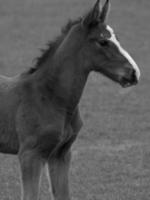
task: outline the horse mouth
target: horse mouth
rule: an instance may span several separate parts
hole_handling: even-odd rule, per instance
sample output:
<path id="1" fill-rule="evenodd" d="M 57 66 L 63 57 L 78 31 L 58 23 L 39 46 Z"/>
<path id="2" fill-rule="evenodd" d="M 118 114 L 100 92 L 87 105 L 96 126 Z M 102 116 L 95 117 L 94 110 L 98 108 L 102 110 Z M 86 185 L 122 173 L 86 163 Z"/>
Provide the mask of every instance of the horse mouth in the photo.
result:
<path id="1" fill-rule="evenodd" d="M 138 82 L 138 81 L 134 79 L 135 80 L 130 80 L 124 77 L 124 79 L 123 77 L 120 83 L 123 88 L 131 87 L 132 86 L 137 84 Z"/>
<path id="2" fill-rule="evenodd" d="M 124 83 L 120 85 L 124 88 L 126 88 L 132 86 L 132 84 L 128 83 Z"/>

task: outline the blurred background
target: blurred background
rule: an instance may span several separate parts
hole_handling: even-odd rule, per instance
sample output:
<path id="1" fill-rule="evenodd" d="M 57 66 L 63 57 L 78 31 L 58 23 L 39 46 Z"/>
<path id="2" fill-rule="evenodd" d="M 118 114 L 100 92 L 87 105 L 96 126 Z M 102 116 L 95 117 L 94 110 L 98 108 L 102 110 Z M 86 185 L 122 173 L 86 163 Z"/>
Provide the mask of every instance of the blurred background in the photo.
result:
<path id="1" fill-rule="evenodd" d="M 146 0 L 111 0 L 111 9 L 108 21 L 108 24 L 112 26 L 117 34 L 123 47 L 129 51 L 140 67 L 142 76 L 139 85 L 130 89 L 123 89 L 118 85 L 98 74 L 91 74 L 82 97 L 80 105 L 82 117 L 84 121 L 84 125 L 77 140 L 73 146 L 73 153 L 72 164 L 70 172 L 71 195 L 73 200 L 138 200 L 146 200 L 150 199 L 150 101 L 150 25 L 150 1 Z M 61 27 L 70 19 L 83 15 L 95 2 L 94 0 L 7 0 L 0 0 L 0 73 L 4 75 L 13 76 L 21 72 L 34 65 L 36 57 L 41 54 L 40 49 L 46 47 L 47 42 L 60 34 Z M 20 199 L 20 191 L 19 166 L 17 158 L 18 157 L 0 154 L 0 200 L 16 200 Z M 44 175 L 42 181 L 41 194 L 40 196 L 42 200 L 46 200 L 50 199 L 47 182 Z"/>

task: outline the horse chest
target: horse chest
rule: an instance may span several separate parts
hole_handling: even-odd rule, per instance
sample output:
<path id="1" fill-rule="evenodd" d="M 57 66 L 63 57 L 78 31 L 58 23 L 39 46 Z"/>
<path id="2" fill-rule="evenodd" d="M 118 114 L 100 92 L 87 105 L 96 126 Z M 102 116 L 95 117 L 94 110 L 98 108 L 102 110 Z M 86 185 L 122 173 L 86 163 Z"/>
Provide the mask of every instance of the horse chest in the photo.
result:
<path id="1" fill-rule="evenodd" d="M 68 125 L 67 129 L 66 127 L 63 132 L 59 132 L 58 130 L 52 131 L 48 130 L 38 138 L 36 147 L 39 152 L 40 152 L 43 157 L 49 157 L 53 152 L 58 153 L 59 151 L 59 154 L 64 152 L 65 151 L 69 150 L 69 149 L 75 138 L 75 136 L 69 127 Z"/>

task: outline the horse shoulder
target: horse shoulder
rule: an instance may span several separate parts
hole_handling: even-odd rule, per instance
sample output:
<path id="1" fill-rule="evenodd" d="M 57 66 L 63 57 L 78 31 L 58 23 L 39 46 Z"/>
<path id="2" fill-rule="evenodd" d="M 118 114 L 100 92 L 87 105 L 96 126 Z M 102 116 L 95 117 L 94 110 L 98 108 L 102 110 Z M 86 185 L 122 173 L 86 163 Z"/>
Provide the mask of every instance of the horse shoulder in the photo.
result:
<path id="1" fill-rule="evenodd" d="M 19 136 L 20 146 L 20 150 L 29 148 L 38 151 L 43 157 L 47 157 L 50 154 L 60 141 L 63 130 L 63 119 L 59 113 L 55 111 L 53 107 L 51 106 L 47 107 L 47 111 L 45 107 L 41 107 L 39 102 L 35 101 L 34 102 L 34 98 L 26 96 L 28 94 L 26 94 L 18 109 L 17 116 L 17 131 Z"/>

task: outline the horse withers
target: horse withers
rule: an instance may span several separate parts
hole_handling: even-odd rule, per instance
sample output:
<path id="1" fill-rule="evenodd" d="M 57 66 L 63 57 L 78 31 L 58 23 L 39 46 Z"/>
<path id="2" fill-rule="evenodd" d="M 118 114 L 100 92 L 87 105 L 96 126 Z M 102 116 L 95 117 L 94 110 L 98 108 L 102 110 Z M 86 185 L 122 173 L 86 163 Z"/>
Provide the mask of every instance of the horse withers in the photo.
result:
<path id="1" fill-rule="evenodd" d="M 0 152 L 12 154 L 17 154 L 19 159 L 21 172 L 22 184 L 22 200 L 38 200 L 38 195 L 41 171 L 47 165 L 52 187 L 52 192 L 55 200 L 70 200 L 68 176 L 69 167 L 71 156 L 71 145 L 75 140 L 82 126 L 82 122 L 78 105 L 88 76 L 91 71 L 95 71 L 101 73 L 124 87 L 128 87 L 138 83 L 140 76 L 139 68 L 133 59 L 121 45 L 117 39 L 115 34 L 112 28 L 105 23 L 109 7 L 109 0 L 107 0 L 101 9 L 99 0 L 97 1 L 94 6 L 86 15 L 68 23 L 62 30 L 60 36 L 52 42 L 50 42 L 48 48 L 37 61 L 35 66 L 22 74 L 12 78 L 8 78 L 3 76 L 0 77 Z"/>

